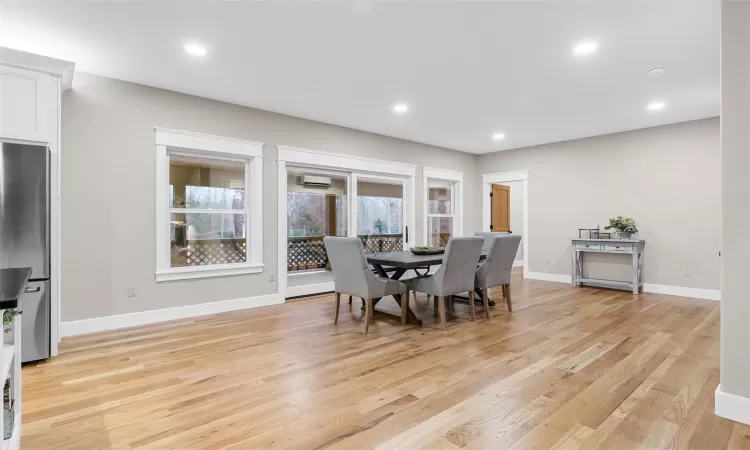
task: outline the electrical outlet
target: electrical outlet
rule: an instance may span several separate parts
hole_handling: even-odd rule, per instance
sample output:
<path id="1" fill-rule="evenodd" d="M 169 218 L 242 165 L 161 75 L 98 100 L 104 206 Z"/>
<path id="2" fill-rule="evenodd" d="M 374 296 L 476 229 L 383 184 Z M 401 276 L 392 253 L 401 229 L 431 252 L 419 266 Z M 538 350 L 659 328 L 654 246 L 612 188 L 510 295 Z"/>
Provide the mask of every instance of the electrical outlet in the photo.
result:
<path id="1" fill-rule="evenodd" d="M 268 277 L 270 282 L 275 282 L 276 280 L 276 274 L 274 273 L 269 273 Z"/>
<path id="2" fill-rule="evenodd" d="M 690 268 L 686 268 L 684 272 L 684 276 L 691 276 L 692 274 L 692 272 Z"/>
<path id="3" fill-rule="evenodd" d="M 136 287 L 135 285 L 131 285 L 127 287 L 127 296 L 130 297 L 135 297 L 137 296 Z"/>

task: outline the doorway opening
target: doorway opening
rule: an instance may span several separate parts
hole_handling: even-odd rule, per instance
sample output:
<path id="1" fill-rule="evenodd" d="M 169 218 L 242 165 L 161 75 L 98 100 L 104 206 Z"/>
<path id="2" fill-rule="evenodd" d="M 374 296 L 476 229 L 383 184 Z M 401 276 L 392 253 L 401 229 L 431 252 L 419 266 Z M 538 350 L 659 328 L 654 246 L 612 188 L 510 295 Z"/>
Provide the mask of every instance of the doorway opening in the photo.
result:
<path id="1" fill-rule="evenodd" d="M 491 199 L 490 204 L 491 209 L 490 220 L 490 231 L 497 232 L 515 233 L 517 234 L 522 233 L 523 227 L 523 181 L 510 181 L 508 182 L 492 184 L 490 194 Z M 514 261 L 514 266 L 518 266 L 522 265 L 524 260 L 523 245 L 519 245 L 515 260 Z"/>
<path id="2" fill-rule="evenodd" d="M 522 240 L 516 255 L 514 266 L 524 266 L 524 277 L 528 271 L 529 240 L 528 235 L 528 171 L 482 174 L 483 200 L 482 204 L 483 212 L 483 231 L 488 231 L 518 234 L 522 235 Z"/>

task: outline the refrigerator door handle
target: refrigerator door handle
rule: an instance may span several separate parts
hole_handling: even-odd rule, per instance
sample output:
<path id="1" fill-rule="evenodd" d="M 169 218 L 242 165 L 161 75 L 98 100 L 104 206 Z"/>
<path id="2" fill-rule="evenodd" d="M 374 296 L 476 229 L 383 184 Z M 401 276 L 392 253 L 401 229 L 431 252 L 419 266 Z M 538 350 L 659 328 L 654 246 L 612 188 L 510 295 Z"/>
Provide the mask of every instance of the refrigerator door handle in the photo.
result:
<path id="1" fill-rule="evenodd" d="M 24 291 L 24 293 L 34 293 L 42 291 L 40 286 L 35 286 L 37 287 L 27 287 Z"/>

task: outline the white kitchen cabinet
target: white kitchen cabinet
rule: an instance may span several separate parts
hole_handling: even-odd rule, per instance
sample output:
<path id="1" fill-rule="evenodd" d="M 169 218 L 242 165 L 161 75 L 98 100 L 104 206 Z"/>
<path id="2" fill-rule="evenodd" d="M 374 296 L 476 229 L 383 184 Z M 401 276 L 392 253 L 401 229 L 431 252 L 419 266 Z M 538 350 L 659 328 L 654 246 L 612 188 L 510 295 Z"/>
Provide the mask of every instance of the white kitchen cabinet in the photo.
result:
<path id="1" fill-rule="evenodd" d="M 57 142 L 57 126 L 58 106 L 60 94 L 60 78 L 46 73 L 4 65 L 0 65 L 0 137 L 6 139 L 50 143 Z"/>

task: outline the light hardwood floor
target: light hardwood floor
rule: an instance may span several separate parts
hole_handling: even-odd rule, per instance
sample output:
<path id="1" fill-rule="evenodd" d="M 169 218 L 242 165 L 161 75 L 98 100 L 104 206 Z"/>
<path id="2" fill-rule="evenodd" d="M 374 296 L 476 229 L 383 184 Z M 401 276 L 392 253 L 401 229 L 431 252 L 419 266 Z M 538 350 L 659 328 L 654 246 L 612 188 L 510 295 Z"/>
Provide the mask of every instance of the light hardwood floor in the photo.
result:
<path id="1" fill-rule="evenodd" d="M 376 319 L 367 337 L 362 334 L 360 302 L 350 307 L 344 299 L 338 326 L 333 326 L 333 295 L 274 306 L 63 340 L 60 356 L 46 363 L 24 368 L 23 449 L 200 449 L 204 448 L 333 449 L 441 449 L 684 448 L 701 449 L 750 448 L 750 427 L 713 416 L 714 392 L 719 380 L 719 303 L 667 296 L 629 293 L 523 280 L 515 273 L 512 287 L 514 313 L 508 313 L 497 288 L 492 294 L 498 302 L 488 323 L 478 307 L 476 324 L 468 320 L 468 306 L 457 304 L 446 332 L 437 328 L 429 303 L 420 295 L 415 311 L 427 320 L 425 327 L 405 327 L 395 320 Z"/>

